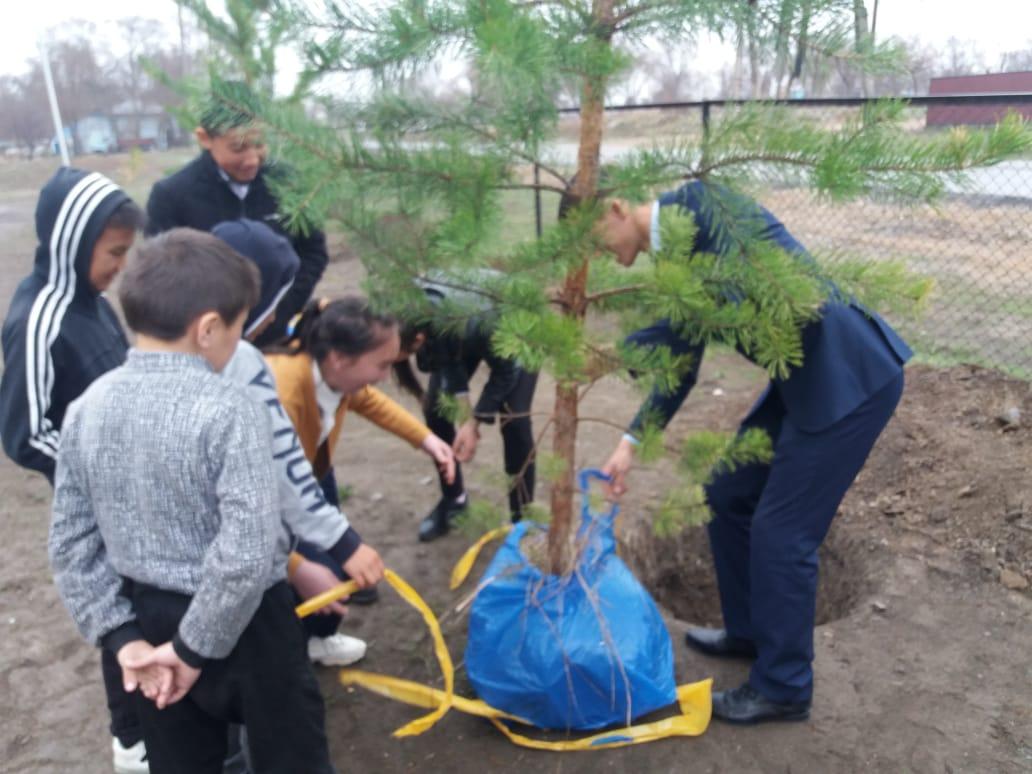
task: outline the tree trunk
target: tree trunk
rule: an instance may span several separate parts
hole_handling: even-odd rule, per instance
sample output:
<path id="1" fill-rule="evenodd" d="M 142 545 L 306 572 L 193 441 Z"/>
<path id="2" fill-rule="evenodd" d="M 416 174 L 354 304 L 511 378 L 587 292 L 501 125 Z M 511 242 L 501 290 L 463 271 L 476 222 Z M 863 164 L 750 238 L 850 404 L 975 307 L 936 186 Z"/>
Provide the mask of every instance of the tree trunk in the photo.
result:
<path id="1" fill-rule="evenodd" d="M 578 416 L 578 384 L 574 382 L 559 382 L 556 387 L 553 451 L 563 463 L 562 475 L 553 485 L 551 493 L 551 520 L 548 537 L 550 571 L 558 576 L 569 569 L 569 537 L 573 518 L 575 493 L 574 481 Z M 577 175 L 573 193 L 588 203 L 597 192 L 606 87 L 605 79 L 586 78 L 581 94 L 580 129 Z M 583 321 L 587 307 L 586 296 L 589 265 L 587 258 L 567 275 L 561 291 L 564 314 Z M 593 5 L 593 15 L 599 40 L 610 45 L 614 0 L 596 0 Z"/>
<path id="2" fill-rule="evenodd" d="M 739 99 L 744 97 L 743 76 L 743 69 L 745 42 L 745 34 L 743 25 L 739 25 L 737 30 L 736 47 L 736 55 L 733 69 L 731 90 L 728 96 L 731 98 Z"/>
<path id="3" fill-rule="evenodd" d="M 797 50 L 790 76 L 786 89 L 786 96 L 790 96 L 793 83 L 798 80 L 801 80 L 804 64 L 806 60 L 811 12 L 811 8 L 808 2 L 803 5 L 803 11 L 802 18 L 800 22 L 799 33 L 797 41 Z M 805 96 L 811 96 L 809 93 Z"/>
<path id="4" fill-rule="evenodd" d="M 854 19 L 855 51 L 862 56 L 868 54 L 871 49 L 871 42 L 868 24 L 868 15 L 864 0 L 853 0 Z M 861 89 L 861 96 L 868 97 L 870 90 L 869 80 L 861 62 L 859 74 L 859 78 Z"/>

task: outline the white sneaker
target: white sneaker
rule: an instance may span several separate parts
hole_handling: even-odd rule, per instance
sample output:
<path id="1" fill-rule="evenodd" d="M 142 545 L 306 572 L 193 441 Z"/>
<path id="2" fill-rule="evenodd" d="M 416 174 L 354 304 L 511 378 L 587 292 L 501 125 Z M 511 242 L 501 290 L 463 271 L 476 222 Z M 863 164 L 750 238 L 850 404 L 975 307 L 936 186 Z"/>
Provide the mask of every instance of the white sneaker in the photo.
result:
<path id="1" fill-rule="evenodd" d="M 346 666 L 354 663 L 362 659 L 366 653 L 367 645 L 364 640 L 338 633 L 328 637 L 322 638 L 313 637 L 308 639 L 308 652 L 310 660 L 328 666 Z"/>
<path id="2" fill-rule="evenodd" d="M 128 748 L 124 747 L 117 738 L 112 738 L 113 766 L 115 774 L 146 774 L 150 772 L 145 745 L 142 740 Z"/>

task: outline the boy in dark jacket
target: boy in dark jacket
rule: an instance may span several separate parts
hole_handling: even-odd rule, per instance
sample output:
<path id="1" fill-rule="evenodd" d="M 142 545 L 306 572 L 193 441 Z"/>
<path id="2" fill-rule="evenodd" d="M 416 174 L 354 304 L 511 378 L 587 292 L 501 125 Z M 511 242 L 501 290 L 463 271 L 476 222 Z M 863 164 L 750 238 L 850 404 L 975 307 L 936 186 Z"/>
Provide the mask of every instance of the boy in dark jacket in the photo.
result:
<path id="1" fill-rule="evenodd" d="M 147 235 L 153 235 L 181 225 L 209 232 L 219 222 L 244 218 L 263 222 L 288 236 L 301 262 L 295 281 L 278 305 L 274 321 L 255 343 L 260 348 L 285 336 L 288 321 L 304 307 L 329 262 L 325 238 L 321 231 L 312 228 L 306 235 L 286 233 L 282 226 L 278 203 L 268 187 L 268 179 L 281 172 L 265 164 L 266 148 L 259 129 L 253 125 L 253 116 L 246 112 L 235 112 L 213 101 L 201 116 L 201 125 L 194 130 L 203 152 L 180 171 L 154 185 L 147 203 Z M 244 84 L 228 84 L 228 88 L 236 90 L 239 103 L 246 105 L 253 103 L 253 96 Z"/>
<path id="2" fill-rule="evenodd" d="M 401 386 L 421 401 L 428 428 L 451 445 L 459 462 L 470 462 L 474 457 L 480 436 L 480 424 L 493 424 L 497 415 L 503 440 L 504 469 L 511 482 L 509 492 L 510 517 L 514 523 L 522 518 L 524 506 L 533 501 L 535 485 L 534 439 L 530 414 L 538 373 L 527 371 L 512 360 L 498 356 L 490 345 L 494 330 L 493 311 L 485 307 L 470 316 L 463 328 L 457 331 L 440 331 L 425 323 L 409 321 L 403 325 L 401 336 L 401 360 L 395 364 L 395 373 Z M 440 476 L 441 500 L 420 523 L 418 535 L 422 542 L 432 541 L 448 533 L 452 520 L 467 508 L 467 498 L 460 467 L 456 465 L 454 480 L 450 483 Z M 457 430 L 439 404 L 440 394 L 457 397 L 469 405 L 469 381 L 481 362 L 486 363 L 490 373 L 475 405 L 469 407 L 469 416 Z M 420 284 L 433 305 L 449 301 L 462 303 L 464 294 L 446 282 L 427 281 Z M 414 355 L 418 369 L 431 375 L 425 392 L 412 370 L 410 357 Z"/>
<path id="3" fill-rule="evenodd" d="M 101 174 L 63 167 L 44 185 L 36 208 L 36 228 L 39 241 L 32 273 L 18 285 L 2 329 L 4 370 L 0 385 L 0 438 L 9 457 L 21 466 L 41 473 L 53 484 L 58 443 L 66 409 L 94 380 L 125 361 L 128 344 L 115 313 L 103 294 L 123 267 L 126 254 L 143 222 L 143 214 L 122 189 Z M 109 707 L 115 772 L 136 773 L 148 771 L 139 722 L 122 687 L 119 667 L 110 653 L 103 652 L 102 668 Z"/>

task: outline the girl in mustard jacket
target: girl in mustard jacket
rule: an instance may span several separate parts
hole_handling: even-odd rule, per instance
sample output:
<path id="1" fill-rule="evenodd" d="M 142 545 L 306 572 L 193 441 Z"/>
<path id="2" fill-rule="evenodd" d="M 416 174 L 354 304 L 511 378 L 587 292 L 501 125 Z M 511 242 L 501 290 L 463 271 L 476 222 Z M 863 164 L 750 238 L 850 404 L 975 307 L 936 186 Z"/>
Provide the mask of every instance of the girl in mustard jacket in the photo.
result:
<path id="1" fill-rule="evenodd" d="M 322 484 L 326 499 L 339 507 L 339 498 L 331 461 L 347 412 L 353 411 L 428 454 L 448 481 L 454 480 L 455 462 L 451 448 L 424 424 L 373 385 L 385 379 L 400 354 L 399 325 L 393 316 L 375 313 L 364 298 L 353 296 L 332 301 L 323 299 L 310 301 L 284 344 L 266 352 L 266 359 L 273 374 L 280 402 L 292 421 L 306 456 Z M 339 564 L 322 561 L 321 551 L 301 543 L 296 550 L 306 558 L 326 564 L 342 575 Z M 336 627 L 336 616 L 322 616 L 327 627 Z M 375 597 L 363 599 L 352 595 L 352 602 L 372 602 Z"/>

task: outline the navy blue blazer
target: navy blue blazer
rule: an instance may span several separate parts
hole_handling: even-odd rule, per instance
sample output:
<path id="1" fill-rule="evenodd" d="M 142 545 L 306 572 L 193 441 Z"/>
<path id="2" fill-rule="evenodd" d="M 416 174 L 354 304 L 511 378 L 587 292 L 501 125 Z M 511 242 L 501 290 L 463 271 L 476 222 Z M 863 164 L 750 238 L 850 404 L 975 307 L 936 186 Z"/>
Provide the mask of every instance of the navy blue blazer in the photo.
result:
<path id="1" fill-rule="evenodd" d="M 899 374 L 912 352 L 905 342 L 880 316 L 856 302 L 843 299 L 838 290 L 833 286 L 819 318 L 806 326 L 802 332 L 803 362 L 785 378 L 772 380 L 752 411 L 775 394 L 780 399 L 791 422 L 805 432 L 820 432 L 845 417 Z M 726 253 L 731 249 L 731 236 L 720 224 L 734 217 L 736 232 L 744 224 L 754 229 L 751 237 L 767 239 L 806 260 L 812 260 L 806 250 L 770 212 L 751 199 L 715 185 L 695 181 L 658 198 L 661 207 L 678 206 L 694 215 L 697 231 L 693 252 Z M 633 433 L 649 418 L 665 427 L 695 385 L 704 347 L 675 332 L 667 319 L 629 335 L 626 343 L 638 346 L 667 346 L 676 354 L 693 354 L 692 365 L 672 394 L 653 390 L 630 427 Z M 713 217 L 718 207 L 724 210 L 720 218 Z"/>

